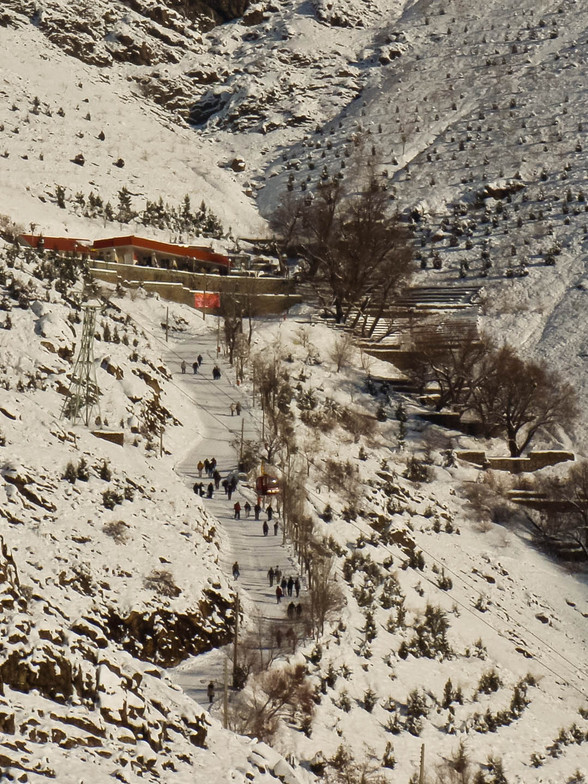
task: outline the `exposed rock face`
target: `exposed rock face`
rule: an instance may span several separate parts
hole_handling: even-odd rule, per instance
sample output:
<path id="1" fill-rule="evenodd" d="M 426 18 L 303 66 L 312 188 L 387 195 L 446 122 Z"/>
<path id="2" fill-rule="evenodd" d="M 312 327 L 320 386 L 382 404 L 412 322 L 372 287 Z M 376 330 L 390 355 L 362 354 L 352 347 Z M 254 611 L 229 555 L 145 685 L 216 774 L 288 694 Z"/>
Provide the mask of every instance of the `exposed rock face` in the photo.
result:
<path id="1" fill-rule="evenodd" d="M 0 732 L 9 735 L 17 733 L 22 739 L 19 748 L 0 743 L 0 766 L 26 770 L 34 744 L 51 744 L 67 749 L 94 749 L 100 757 L 115 755 L 122 740 L 125 748 L 137 744 L 135 771 L 155 771 L 158 753 L 166 746 L 161 762 L 163 768 L 176 765 L 169 740 L 183 739 L 187 743 L 178 759 L 188 759 L 190 746 L 204 746 L 206 738 L 206 721 L 195 704 L 171 691 L 159 671 L 145 668 L 109 639 L 110 629 L 95 616 L 70 625 L 61 611 L 36 594 L 28 596 L 20 586 L 17 565 L 0 538 L 0 633 L 3 643 L 0 649 Z M 142 646 L 142 658 L 179 659 L 187 644 L 181 645 L 182 632 L 199 635 L 195 618 L 187 622 L 171 617 L 160 618 L 159 626 L 167 626 L 164 641 L 159 634 L 151 647 Z M 137 650 L 139 637 L 154 629 L 155 619 L 144 620 L 135 615 L 125 627 L 129 636 L 135 633 Z M 164 711 L 161 703 L 168 698 L 168 691 L 183 703 L 180 710 Z M 27 695 L 34 689 L 39 695 L 23 710 L 15 692 Z M 205 638 L 212 642 L 210 630 Z"/>
<path id="2" fill-rule="evenodd" d="M 79 3 L 74 13 L 67 13 L 59 3 L 46 2 L 41 10 L 28 0 L 6 0 L 0 16 L 0 26 L 17 26 L 28 20 L 35 24 L 51 41 L 68 54 L 88 64 L 99 66 L 108 66 L 115 62 L 125 62 L 140 66 L 152 66 L 161 63 L 177 63 L 186 51 L 197 49 L 198 34 L 215 26 L 242 16 L 249 6 L 249 0 L 164 0 L 153 4 L 139 0 L 129 0 L 115 4 L 102 0 L 92 3 Z"/>

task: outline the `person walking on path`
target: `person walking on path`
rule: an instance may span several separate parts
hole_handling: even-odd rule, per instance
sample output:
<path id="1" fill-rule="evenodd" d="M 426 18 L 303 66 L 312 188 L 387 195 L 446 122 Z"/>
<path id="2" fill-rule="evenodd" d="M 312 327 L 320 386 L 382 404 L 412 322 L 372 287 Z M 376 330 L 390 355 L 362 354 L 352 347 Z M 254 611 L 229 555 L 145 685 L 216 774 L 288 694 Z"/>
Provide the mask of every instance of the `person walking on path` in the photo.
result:
<path id="1" fill-rule="evenodd" d="M 193 486 L 193 492 L 198 495 L 200 486 L 198 482 L 196 482 Z"/>
<path id="2" fill-rule="evenodd" d="M 274 572 L 275 570 L 275 574 L 276 582 L 280 582 L 281 581 L 282 573 L 278 566 L 276 566 Z"/>
<path id="3" fill-rule="evenodd" d="M 208 685 L 207 689 L 207 693 L 209 704 L 210 705 L 212 705 L 215 695 L 215 687 L 213 682 L 211 681 Z"/>
<path id="4" fill-rule="evenodd" d="M 276 588 L 276 594 L 277 604 L 279 604 L 283 595 L 283 592 L 280 586 L 278 585 Z"/>
<path id="5" fill-rule="evenodd" d="M 299 619 L 301 617 L 302 611 L 302 606 L 299 602 L 296 606 L 296 615 Z"/>
<path id="6" fill-rule="evenodd" d="M 293 602 L 290 602 L 287 609 L 287 616 L 289 619 L 293 619 L 295 615 L 296 610 L 295 606 Z"/>
<path id="7" fill-rule="evenodd" d="M 279 527 L 279 522 L 276 520 L 273 527 L 274 529 L 274 536 L 277 536 Z"/>
<path id="8" fill-rule="evenodd" d="M 233 489 L 232 484 L 229 482 L 227 486 L 227 492 L 228 500 L 231 500 Z"/>
<path id="9" fill-rule="evenodd" d="M 235 561 L 234 565 L 233 563 L 232 571 L 234 579 L 238 579 L 240 575 L 239 565 L 237 561 Z"/>
<path id="10" fill-rule="evenodd" d="M 229 484 L 227 479 L 223 479 L 221 485 L 222 483 L 222 485 L 225 495 L 228 495 L 228 486 Z"/>
<path id="11" fill-rule="evenodd" d="M 264 521 L 262 528 L 264 537 L 265 536 L 267 536 L 269 532 L 269 528 L 267 522 Z"/>
<path id="12" fill-rule="evenodd" d="M 207 487 L 207 497 L 211 499 L 212 497 L 213 499 L 214 487 L 214 486 L 212 482 L 210 482 Z"/>
<path id="13" fill-rule="evenodd" d="M 213 457 L 210 461 L 210 475 L 212 475 L 212 474 L 216 468 L 217 464 L 217 462 L 216 458 Z"/>
<path id="14" fill-rule="evenodd" d="M 216 364 L 213 368 L 212 374 L 213 376 L 213 380 L 219 380 L 221 377 L 221 373 L 220 369 Z"/>
<path id="15" fill-rule="evenodd" d="M 291 597 L 293 592 L 294 585 L 294 581 L 292 577 L 290 576 L 287 583 L 287 588 L 288 596 Z"/>
<path id="16" fill-rule="evenodd" d="M 183 360 L 182 359 L 181 366 L 181 373 L 185 375 L 186 371 L 187 366 L 185 361 Z"/>
<path id="17" fill-rule="evenodd" d="M 198 367 L 199 366 L 202 364 L 203 359 L 202 355 L 199 354 L 197 358 Z"/>
<path id="18" fill-rule="evenodd" d="M 220 485 L 221 477 L 220 473 L 216 468 L 213 472 L 213 476 L 212 477 L 214 481 L 215 485 L 215 489 L 218 490 Z"/>
<path id="19" fill-rule="evenodd" d="M 237 402 L 235 405 L 235 411 L 238 417 L 239 416 L 241 415 L 241 406 L 240 402 Z"/>
<path id="20" fill-rule="evenodd" d="M 234 416 L 235 410 L 235 406 L 231 402 L 230 409 L 231 416 Z"/>
<path id="21" fill-rule="evenodd" d="M 274 571 L 273 567 L 270 567 L 267 574 L 269 582 L 269 588 L 273 587 L 274 575 Z"/>
<path id="22" fill-rule="evenodd" d="M 261 510 L 261 505 L 260 507 L 259 503 L 256 503 L 254 507 L 254 512 L 255 520 L 258 521 Z"/>
<path id="23" fill-rule="evenodd" d="M 203 465 L 205 472 L 208 477 L 209 474 L 210 463 L 207 457 L 204 461 Z"/>
<path id="24" fill-rule="evenodd" d="M 284 594 L 286 593 L 287 587 L 287 581 L 284 575 L 281 580 L 280 585 Z"/>
<path id="25" fill-rule="evenodd" d="M 198 364 L 196 361 L 192 364 L 194 376 L 195 375 L 196 375 L 198 371 Z"/>
<path id="26" fill-rule="evenodd" d="M 246 518 L 249 518 L 251 511 L 251 506 L 249 502 L 247 500 L 244 505 L 244 509 L 246 516 Z"/>
<path id="27" fill-rule="evenodd" d="M 273 510 L 270 503 L 270 505 L 268 505 L 267 510 L 266 510 L 268 522 L 272 520 L 273 514 Z"/>
<path id="28" fill-rule="evenodd" d="M 294 587 L 297 599 L 299 596 L 301 586 L 299 577 L 297 577 L 294 583 Z"/>
<path id="29" fill-rule="evenodd" d="M 200 460 L 197 465 L 198 475 L 200 479 L 202 476 L 202 472 L 204 468 L 204 464 L 202 460 Z"/>
<path id="30" fill-rule="evenodd" d="M 240 504 L 238 500 L 234 505 L 234 517 L 236 520 L 240 520 L 241 505 Z"/>

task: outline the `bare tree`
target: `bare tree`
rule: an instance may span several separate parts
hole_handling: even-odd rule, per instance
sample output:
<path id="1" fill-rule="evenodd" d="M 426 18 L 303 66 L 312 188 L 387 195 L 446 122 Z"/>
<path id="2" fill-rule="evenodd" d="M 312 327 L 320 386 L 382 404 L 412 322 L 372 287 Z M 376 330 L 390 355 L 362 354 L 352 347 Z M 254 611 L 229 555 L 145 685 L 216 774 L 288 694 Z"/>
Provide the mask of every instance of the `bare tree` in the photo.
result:
<path id="1" fill-rule="evenodd" d="M 311 556 L 309 574 L 310 617 L 315 636 L 320 637 L 324 632 L 325 623 L 344 606 L 344 597 L 340 587 L 336 581 L 333 558 L 321 553 Z"/>
<path id="2" fill-rule="evenodd" d="M 565 543 L 571 543 L 581 548 L 585 556 L 588 557 L 588 460 L 584 460 L 571 468 L 563 478 L 553 478 L 544 480 L 538 484 L 538 488 L 547 498 L 550 503 L 542 515 L 542 532 L 551 539 Z"/>
<path id="3" fill-rule="evenodd" d="M 466 406 L 479 415 L 488 436 L 498 429 L 506 436 L 511 456 L 518 457 L 528 447 L 539 430 L 571 425 L 578 414 L 577 397 L 572 385 L 560 381 L 556 374 L 549 371 L 541 364 L 521 359 L 510 346 L 505 345 L 501 349 L 488 351 L 476 366 L 477 376 L 470 385 L 470 397 Z"/>
<path id="4" fill-rule="evenodd" d="M 310 197 L 301 202 L 283 202 L 285 210 L 289 208 L 291 217 L 287 222 L 283 218 L 273 223 L 276 228 L 282 225 L 282 242 L 296 243 L 300 254 L 307 261 L 307 278 L 318 286 L 325 285 L 329 293 L 337 322 L 343 321 L 350 307 L 358 303 L 363 307 L 369 306 L 380 312 L 387 306 L 392 295 L 405 285 L 412 273 L 412 251 L 407 231 L 396 221 L 387 215 L 388 197 L 372 175 L 366 185 L 358 191 L 348 194 L 340 180 L 319 185 L 314 198 Z"/>

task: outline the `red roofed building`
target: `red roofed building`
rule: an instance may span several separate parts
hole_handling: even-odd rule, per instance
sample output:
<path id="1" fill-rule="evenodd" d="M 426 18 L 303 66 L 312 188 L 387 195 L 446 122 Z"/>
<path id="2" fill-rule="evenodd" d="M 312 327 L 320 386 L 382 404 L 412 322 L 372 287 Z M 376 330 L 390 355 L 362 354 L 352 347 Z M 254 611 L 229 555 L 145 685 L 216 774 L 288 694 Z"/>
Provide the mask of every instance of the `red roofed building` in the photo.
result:
<path id="1" fill-rule="evenodd" d="M 132 265 L 150 266 L 191 271 L 217 271 L 223 274 L 229 273 L 230 261 L 228 256 L 213 252 L 210 248 L 196 246 L 178 245 L 132 236 L 128 236 L 97 240 L 92 244 L 92 251 L 106 260 Z"/>
<path id="2" fill-rule="evenodd" d="M 37 249 L 43 248 L 48 251 L 56 251 L 62 253 L 76 253 L 80 255 L 86 255 L 90 253 L 91 242 L 86 239 L 78 239 L 66 237 L 49 237 L 40 235 L 22 234 L 19 238 L 32 248 Z"/>

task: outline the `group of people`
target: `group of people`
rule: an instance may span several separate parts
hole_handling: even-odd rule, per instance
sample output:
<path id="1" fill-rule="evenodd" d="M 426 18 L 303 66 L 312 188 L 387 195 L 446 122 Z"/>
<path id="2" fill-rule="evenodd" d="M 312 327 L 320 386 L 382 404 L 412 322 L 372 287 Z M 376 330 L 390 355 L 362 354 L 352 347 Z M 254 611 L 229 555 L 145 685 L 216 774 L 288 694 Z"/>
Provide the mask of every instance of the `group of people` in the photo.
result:
<path id="1" fill-rule="evenodd" d="M 197 375 L 204 359 L 200 353 L 192 365 L 193 374 Z M 217 380 L 221 378 L 221 371 L 218 365 L 215 364 L 212 370 L 212 374 L 213 380 Z M 187 369 L 187 364 L 185 360 L 182 360 L 181 365 L 180 365 L 182 374 L 185 374 Z"/>
<path id="2" fill-rule="evenodd" d="M 200 460 L 197 464 L 197 468 L 199 477 L 202 477 L 202 471 L 205 471 L 206 476 L 213 477 L 217 464 L 216 458 L 208 459 L 207 457 L 204 461 Z M 220 480 L 220 473 L 219 475 L 219 482 Z"/>
<path id="3" fill-rule="evenodd" d="M 231 403 L 230 408 L 230 410 L 231 416 L 236 415 L 235 414 L 240 417 L 242 408 L 240 403 L 238 400 L 235 404 Z"/>
<path id="4" fill-rule="evenodd" d="M 301 585 L 299 577 L 294 578 L 290 575 L 288 580 L 277 565 L 275 569 L 271 566 L 267 574 L 270 588 L 273 587 L 274 581 L 281 590 L 280 598 L 287 594 L 290 598 L 295 591 L 296 598 L 298 598 L 300 593 Z"/>

